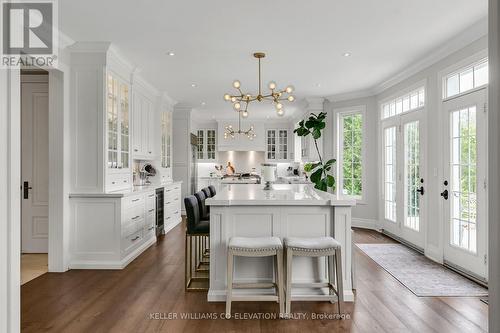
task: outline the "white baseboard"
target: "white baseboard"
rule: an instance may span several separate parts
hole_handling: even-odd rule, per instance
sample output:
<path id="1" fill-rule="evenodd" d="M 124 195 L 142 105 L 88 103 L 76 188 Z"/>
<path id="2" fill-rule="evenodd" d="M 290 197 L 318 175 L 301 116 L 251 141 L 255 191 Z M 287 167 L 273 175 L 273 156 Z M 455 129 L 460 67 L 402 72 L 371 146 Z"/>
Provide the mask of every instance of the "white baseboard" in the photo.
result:
<path id="1" fill-rule="evenodd" d="M 440 264 L 443 264 L 443 251 L 439 248 L 432 245 L 427 245 L 427 246 L 425 249 L 425 256 L 430 259 Z"/>
<path id="2" fill-rule="evenodd" d="M 355 218 L 354 216 L 351 221 L 352 228 L 353 227 L 368 229 L 379 231 L 380 231 L 377 220 L 373 219 Z"/>
<path id="3" fill-rule="evenodd" d="M 141 254 L 148 248 L 152 245 L 156 243 L 156 237 L 153 237 L 147 241 L 140 246 L 126 257 L 121 260 L 111 261 L 98 261 L 88 260 L 74 261 L 70 262 L 69 269 L 115 269 L 119 270 L 124 268 Z"/>

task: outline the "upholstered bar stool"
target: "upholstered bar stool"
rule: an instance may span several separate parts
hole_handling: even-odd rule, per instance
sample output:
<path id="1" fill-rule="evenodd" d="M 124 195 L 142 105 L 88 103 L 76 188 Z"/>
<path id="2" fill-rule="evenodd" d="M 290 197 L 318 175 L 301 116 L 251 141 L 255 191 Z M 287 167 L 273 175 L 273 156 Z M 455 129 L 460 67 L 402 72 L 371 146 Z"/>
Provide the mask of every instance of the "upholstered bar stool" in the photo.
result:
<path id="1" fill-rule="evenodd" d="M 258 238 L 234 237 L 229 240 L 227 259 L 227 278 L 226 301 L 226 318 L 231 318 L 231 301 L 277 301 L 279 304 L 280 318 L 284 313 L 283 269 L 283 249 L 281 241 L 278 237 L 262 237 Z M 275 274 L 273 283 L 233 283 L 234 256 L 253 257 L 264 257 L 273 256 Z M 233 295 L 233 289 L 256 289 L 275 288 L 275 295 Z"/>
<path id="2" fill-rule="evenodd" d="M 194 196 L 187 196 L 184 200 L 187 218 L 187 222 L 185 250 L 185 287 L 186 291 L 203 291 L 208 290 L 208 284 L 209 280 L 208 275 L 208 271 L 198 271 L 198 260 L 201 256 L 200 247 L 196 246 L 201 240 L 209 237 L 209 221 L 203 220 L 200 219 L 200 209 L 198 203 L 198 199 Z M 193 247 L 195 248 L 193 252 Z"/>
<path id="3" fill-rule="evenodd" d="M 288 316 L 291 313 L 292 287 L 315 288 L 329 288 L 329 294 L 331 295 L 330 302 L 334 303 L 336 293 L 338 300 L 338 310 L 340 315 L 342 310 L 343 296 L 342 264 L 341 255 L 341 244 L 332 237 L 319 237 L 317 238 L 285 238 L 284 242 L 285 246 L 286 266 L 286 312 Z M 308 283 L 292 284 L 292 261 L 294 256 L 319 257 L 328 257 L 327 264 L 328 282 L 324 283 Z M 336 283 L 334 286 L 334 275 L 336 278 Z"/>
<path id="4" fill-rule="evenodd" d="M 196 259 L 196 266 L 198 271 L 207 271 L 209 267 L 209 237 L 203 237 L 196 240 L 195 247 L 199 255 Z M 200 220 L 209 222 L 210 217 L 209 210 L 209 206 L 207 206 L 205 200 L 208 198 L 207 193 L 210 193 L 207 187 L 199 191 L 193 195 L 197 198 L 200 212 Z"/>
<path id="5" fill-rule="evenodd" d="M 215 186 L 211 185 L 209 186 L 208 187 L 208 188 L 211 194 L 211 198 L 212 197 L 216 195 L 216 190 Z"/>

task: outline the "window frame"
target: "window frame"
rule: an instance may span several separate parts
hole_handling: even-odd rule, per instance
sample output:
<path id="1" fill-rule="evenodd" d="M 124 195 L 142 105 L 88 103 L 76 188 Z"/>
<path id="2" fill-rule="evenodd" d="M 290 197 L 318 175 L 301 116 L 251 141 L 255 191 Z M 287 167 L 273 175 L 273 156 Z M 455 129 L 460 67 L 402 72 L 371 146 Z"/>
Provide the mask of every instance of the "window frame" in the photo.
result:
<path id="1" fill-rule="evenodd" d="M 337 131 L 336 142 L 336 159 L 337 157 L 336 166 L 336 174 L 337 180 L 336 193 L 342 195 L 343 195 L 343 145 L 344 141 L 343 132 L 343 117 L 360 114 L 362 118 L 362 131 L 361 154 L 361 182 L 362 190 L 360 196 L 353 196 L 356 200 L 357 204 L 366 204 L 366 160 L 366 105 L 359 105 L 357 106 L 347 107 L 334 110 Z"/>
<path id="2" fill-rule="evenodd" d="M 484 84 L 456 94 L 451 96 L 447 96 L 447 79 L 452 76 L 459 73 L 464 72 L 477 66 L 484 62 L 488 64 L 489 69 L 489 61 L 488 54 L 484 52 L 480 52 L 459 62 L 443 70 L 438 73 L 438 77 L 441 82 L 440 101 L 445 102 L 457 98 L 461 97 L 468 94 L 473 93 L 479 90 L 483 89 L 488 86 L 490 82 L 490 78 L 488 76 L 488 82 Z"/>
<path id="3" fill-rule="evenodd" d="M 379 121 L 386 121 L 400 115 L 418 111 L 426 108 L 428 101 L 427 80 L 422 80 L 410 86 L 405 89 L 401 90 L 394 94 L 381 100 L 378 104 L 379 116 Z M 384 105 L 390 105 L 393 101 L 395 102 L 400 99 L 404 100 L 407 95 L 410 95 L 410 107 L 407 111 L 403 111 L 387 117 L 384 116 Z M 420 105 L 415 108 L 411 108 L 411 94 L 418 91 L 423 90 L 424 96 L 424 104 Z M 417 92 L 417 97 L 419 94 Z"/>

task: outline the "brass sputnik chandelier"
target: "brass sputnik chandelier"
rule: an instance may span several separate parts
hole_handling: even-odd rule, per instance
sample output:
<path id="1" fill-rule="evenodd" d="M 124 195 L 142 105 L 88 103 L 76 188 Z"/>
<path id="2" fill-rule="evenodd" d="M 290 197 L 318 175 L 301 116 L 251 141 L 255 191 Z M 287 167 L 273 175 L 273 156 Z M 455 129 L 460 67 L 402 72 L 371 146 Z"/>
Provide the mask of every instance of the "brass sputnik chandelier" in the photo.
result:
<path id="1" fill-rule="evenodd" d="M 236 134 L 242 135 L 246 135 L 249 140 L 253 140 L 256 136 L 253 125 L 251 125 L 249 129 L 245 131 L 241 130 L 241 119 L 243 111 L 239 111 L 238 114 L 239 114 L 238 125 L 238 129 L 237 131 L 233 129 L 232 125 L 225 126 L 224 138 L 227 139 L 229 138 L 234 139 Z"/>
<path id="2" fill-rule="evenodd" d="M 258 90 L 258 94 L 254 95 L 242 92 L 241 88 L 241 84 L 239 80 L 235 80 L 233 83 L 233 87 L 238 90 L 238 94 L 234 95 L 228 94 L 224 94 L 224 100 L 229 101 L 233 103 L 233 107 L 236 111 L 241 112 L 241 116 L 244 118 L 248 117 L 248 106 L 251 102 L 267 100 L 272 102 L 276 109 L 278 116 L 284 116 L 284 107 L 281 101 L 286 101 L 293 102 L 296 98 L 291 94 L 294 90 L 293 86 L 289 85 L 285 89 L 281 90 L 277 89 L 277 84 L 273 81 L 269 82 L 268 86 L 270 90 L 267 94 L 262 94 L 261 73 L 261 59 L 265 57 L 265 53 L 258 52 L 253 54 L 254 57 L 258 59 L 258 79 L 259 83 Z"/>

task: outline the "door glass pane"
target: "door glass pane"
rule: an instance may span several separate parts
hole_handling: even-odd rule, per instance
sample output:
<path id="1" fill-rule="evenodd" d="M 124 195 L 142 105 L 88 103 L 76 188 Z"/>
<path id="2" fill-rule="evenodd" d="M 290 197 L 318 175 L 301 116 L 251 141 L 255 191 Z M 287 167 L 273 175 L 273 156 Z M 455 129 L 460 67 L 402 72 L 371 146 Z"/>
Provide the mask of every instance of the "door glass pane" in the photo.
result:
<path id="1" fill-rule="evenodd" d="M 476 106 L 471 106 L 451 113 L 450 164 L 451 180 L 451 201 L 450 216 L 451 232 L 450 239 L 451 245 L 453 245 L 475 253 L 477 249 L 476 244 L 477 191 L 476 182 L 476 171 L 477 169 L 476 158 L 477 147 L 476 142 Z"/>
<path id="2" fill-rule="evenodd" d="M 130 138 L 129 133 L 129 92 L 127 84 L 121 84 L 120 95 L 121 103 L 120 101 L 121 123 L 121 164 L 123 168 L 129 168 L 129 142 Z"/>
<path id="3" fill-rule="evenodd" d="M 389 127 L 384 130 L 384 155 L 385 153 L 384 164 L 385 174 L 384 181 L 384 186 L 385 218 L 390 221 L 396 222 L 396 151 L 396 127 Z"/>
<path id="4" fill-rule="evenodd" d="M 405 181 L 404 186 L 405 203 L 404 211 L 405 213 L 404 226 L 414 230 L 419 231 L 419 223 L 420 203 L 418 190 L 422 184 L 420 182 L 420 154 L 419 131 L 419 121 L 414 121 L 404 125 L 404 139 L 405 173 L 404 177 Z"/>
<path id="5" fill-rule="evenodd" d="M 107 120 L 107 131 L 108 153 L 108 168 L 118 168 L 118 83 L 116 79 L 111 75 L 107 75 L 107 102 L 106 106 Z"/>
<path id="6" fill-rule="evenodd" d="M 215 130 L 207 130 L 207 159 L 211 160 L 215 160 L 216 142 L 216 138 L 215 140 L 216 135 L 215 134 Z"/>
<path id="7" fill-rule="evenodd" d="M 198 130 L 197 133 L 197 158 L 200 160 L 204 159 L 204 131 L 202 130 Z"/>

